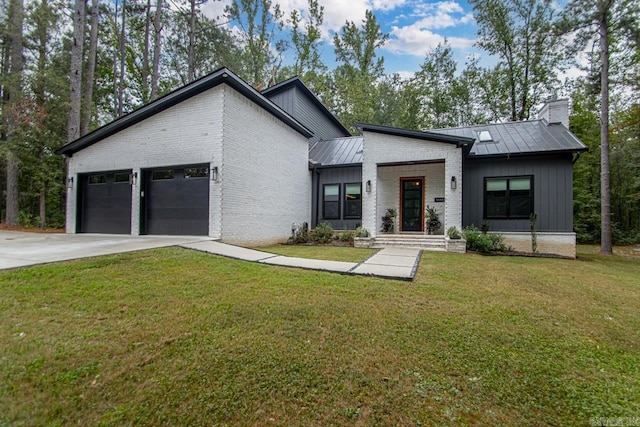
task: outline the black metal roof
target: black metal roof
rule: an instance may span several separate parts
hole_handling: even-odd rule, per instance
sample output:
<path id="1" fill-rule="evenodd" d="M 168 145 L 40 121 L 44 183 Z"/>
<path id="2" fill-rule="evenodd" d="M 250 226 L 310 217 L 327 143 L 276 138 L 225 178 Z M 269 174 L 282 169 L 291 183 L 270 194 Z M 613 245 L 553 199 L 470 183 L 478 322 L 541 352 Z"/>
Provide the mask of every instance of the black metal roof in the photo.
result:
<path id="1" fill-rule="evenodd" d="M 413 138 L 444 143 L 456 144 L 458 147 L 471 144 L 474 142 L 475 138 L 462 135 L 457 135 L 453 134 L 449 135 L 427 131 L 420 131 L 387 126 L 377 125 L 365 123 L 356 123 L 356 127 L 362 132 L 367 131 L 389 135 Z"/>
<path id="2" fill-rule="evenodd" d="M 327 108 L 309 88 L 304 83 L 298 76 L 294 76 L 294 77 L 279 83 L 262 91 L 262 94 L 266 96 L 273 95 L 288 89 L 289 87 L 294 86 L 302 91 L 316 106 L 319 110 L 324 115 L 346 135 L 352 135 L 349 131 Z"/>
<path id="3" fill-rule="evenodd" d="M 587 151 L 587 147 L 565 127 L 558 123 L 549 124 L 543 119 L 527 121 L 511 122 L 473 126 L 432 130 L 431 132 L 451 136 L 457 136 L 477 139 L 467 156 L 471 157 L 512 155 L 542 153 Z M 479 133 L 487 130 L 491 136 L 490 140 L 480 142 Z"/>
<path id="4" fill-rule="evenodd" d="M 71 155 L 99 141 L 148 118 L 185 100 L 223 83 L 228 85 L 250 100 L 270 113 L 299 133 L 307 138 L 313 137 L 313 133 L 283 110 L 232 72 L 226 68 L 222 68 L 189 84 L 177 89 L 150 103 L 97 129 L 92 132 L 73 141 L 56 150 L 56 154 L 62 154 Z"/>
<path id="5" fill-rule="evenodd" d="M 310 147 L 309 154 L 309 158 L 312 163 L 321 166 L 331 166 L 357 164 L 362 164 L 362 158 L 364 137 L 359 136 L 353 137 L 336 138 L 327 140 L 321 140 L 316 142 Z"/>

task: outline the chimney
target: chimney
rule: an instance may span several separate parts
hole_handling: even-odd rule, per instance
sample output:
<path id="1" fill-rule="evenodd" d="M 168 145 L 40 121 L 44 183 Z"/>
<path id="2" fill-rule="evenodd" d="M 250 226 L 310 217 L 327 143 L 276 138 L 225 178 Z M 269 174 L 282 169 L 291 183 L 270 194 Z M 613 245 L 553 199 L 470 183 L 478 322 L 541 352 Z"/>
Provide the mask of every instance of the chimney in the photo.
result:
<path id="1" fill-rule="evenodd" d="M 555 99 L 555 96 L 546 101 L 546 102 L 537 114 L 538 119 L 545 119 L 549 124 L 558 123 L 563 124 L 568 130 L 569 126 L 568 103 L 568 99 Z"/>

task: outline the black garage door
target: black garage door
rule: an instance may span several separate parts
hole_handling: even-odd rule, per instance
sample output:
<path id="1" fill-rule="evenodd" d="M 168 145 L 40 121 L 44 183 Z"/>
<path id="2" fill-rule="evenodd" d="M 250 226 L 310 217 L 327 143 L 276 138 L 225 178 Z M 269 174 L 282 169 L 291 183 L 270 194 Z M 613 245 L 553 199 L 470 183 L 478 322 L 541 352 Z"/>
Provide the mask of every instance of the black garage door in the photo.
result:
<path id="1" fill-rule="evenodd" d="M 209 194 L 208 165 L 198 165 L 194 166 L 178 166 L 144 171 L 144 192 L 142 196 L 142 233 L 168 235 L 208 235 L 209 201 Z"/>
<path id="2" fill-rule="evenodd" d="M 79 175 L 79 182 L 78 219 L 78 232 L 90 233 L 131 234 L 131 192 L 130 171 L 113 171 L 109 172 L 100 172 L 89 174 Z"/>

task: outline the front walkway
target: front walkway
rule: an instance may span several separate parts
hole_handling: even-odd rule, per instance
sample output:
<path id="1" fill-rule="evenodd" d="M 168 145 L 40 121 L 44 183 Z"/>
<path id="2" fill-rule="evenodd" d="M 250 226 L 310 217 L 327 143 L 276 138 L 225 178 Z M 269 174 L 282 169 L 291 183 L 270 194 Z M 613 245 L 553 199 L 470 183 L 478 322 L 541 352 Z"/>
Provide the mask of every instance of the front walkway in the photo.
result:
<path id="1" fill-rule="evenodd" d="M 421 249 L 395 248 L 385 248 L 378 252 L 368 259 L 361 263 L 319 260 L 284 256 L 222 243 L 215 241 L 203 241 L 183 244 L 179 245 L 185 248 L 192 249 L 241 260 L 266 264 L 334 272 L 345 274 L 352 274 L 374 276 L 404 280 L 412 280 L 415 274 L 420 259 Z"/>

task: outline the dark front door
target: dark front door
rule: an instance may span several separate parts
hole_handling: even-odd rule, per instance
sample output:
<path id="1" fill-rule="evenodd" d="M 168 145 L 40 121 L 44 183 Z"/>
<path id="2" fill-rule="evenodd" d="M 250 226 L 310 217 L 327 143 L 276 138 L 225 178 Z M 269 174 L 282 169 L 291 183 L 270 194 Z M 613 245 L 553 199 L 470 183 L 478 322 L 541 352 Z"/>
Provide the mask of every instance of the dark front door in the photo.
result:
<path id="1" fill-rule="evenodd" d="M 125 171 L 117 171 L 99 172 L 81 175 L 79 177 L 78 220 L 78 231 L 84 233 L 131 234 L 131 206 L 132 202 L 131 171 Z"/>
<path id="2" fill-rule="evenodd" d="M 178 166 L 144 171 L 144 191 L 141 204 L 143 220 L 141 230 L 142 234 L 179 235 L 208 235 L 209 213 L 209 172 L 208 165 L 198 165 L 194 166 Z"/>
<path id="3" fill-rule="evenodd" d="M 424 178 L 419 177 L 417 178 L 401 178 L 401 231 L 408 232 L 419 232 L 423 231 L 424 191 L 423 192 Z"/>

